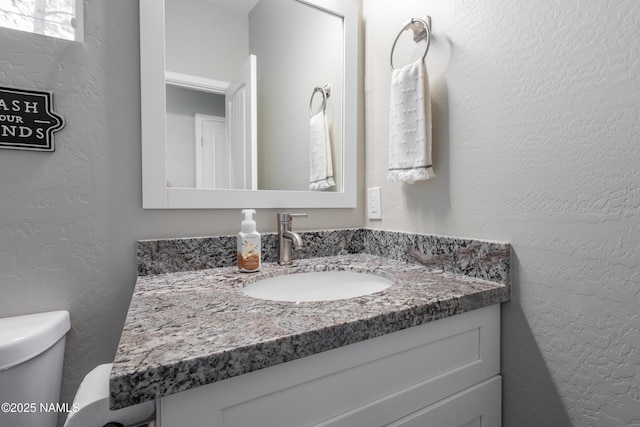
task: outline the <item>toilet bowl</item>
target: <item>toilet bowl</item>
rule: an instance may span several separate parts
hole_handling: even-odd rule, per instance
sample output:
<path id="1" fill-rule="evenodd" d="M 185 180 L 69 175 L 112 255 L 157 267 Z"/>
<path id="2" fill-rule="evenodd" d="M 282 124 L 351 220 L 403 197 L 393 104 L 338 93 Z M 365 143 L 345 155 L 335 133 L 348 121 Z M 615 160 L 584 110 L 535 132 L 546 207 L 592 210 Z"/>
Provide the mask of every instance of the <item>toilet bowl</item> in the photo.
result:
<path id="1" fill-rule="evenodd" d="M 100 365 L 86 376 L 77 392 L 72 405 L 59 404 L 59 399 L 64 353 L 65 337 L 70 327 L 69 313 L 65 311 L 55 311 L 0 319 L 0 403 L 2 407 L 0 411 L 0 426 L 23 427 L 55 427 L 59 412 L 69 412 L 65 427 L 139 426 L 149 421 L 154 412 L 154 403 L 150 402 L 115 411 L 109 411 L 109 376 L 112 364 Z"/>

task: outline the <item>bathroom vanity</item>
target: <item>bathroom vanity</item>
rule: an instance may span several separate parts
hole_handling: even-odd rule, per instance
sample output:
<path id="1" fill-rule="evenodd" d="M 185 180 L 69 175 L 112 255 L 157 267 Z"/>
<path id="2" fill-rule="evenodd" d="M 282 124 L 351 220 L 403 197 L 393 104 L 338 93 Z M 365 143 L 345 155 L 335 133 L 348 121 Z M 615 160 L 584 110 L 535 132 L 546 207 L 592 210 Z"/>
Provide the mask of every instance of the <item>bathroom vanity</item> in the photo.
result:
<path id="1" fill-rule="evenodd" d="M 272 367 L 161 398 L 157 404 L 158 427 L 177 426 L 250 426 L 271 427 L 294 426 L 341 426 L 356 427 L 387 426 L 499 427 L 501 417 L 501 378 L 499 374 L 499 304 L 491 306 Z"/>
<path id="2" fill-rule="evenodd" d="M 435 425 L 440 426 L 500 426 L 501 386 L 499 371 L 500 337 L 500 303 L 509 300 L 508 267 L 509 245 L 505 244 L 362 230 L 342 230 L 335 232 L 302 233 L 306 246 L 301 256 L 323 254 L 295 261 L 292 267 L 279 266 L 266 260 L 260 273 L 242 275 L 233 266 L 180 271 L 139 276 L 111 375 L 110 387 L 112 408 L 119 408 L 155 399 L 159 427 L 186 426 L 370 426 L 374 425 L 411 426 Z M 265 278 L 309 272 L 346 270 L 391 278 L 394 285 L 377 293 L 339 300 L 304 302 L 271 301 L 247 296 L 242 291 L 247 284 Z M 217 241 L 200 240 L 150 242 L 139 246 L 139 255 L 162 257 L 161 252 L 171 253 L 155 264 L 167 266 L 182 254 L 191 263 L 204 246 L 214 255 L 226 244 L 223 237 Z M 421 251 L 423 265 L 400 258 L 413 248 Z M 267 249 L 273 236 L 267 235 L 262 238 Z M 140 270 L 154 270 L 146 260 Z M 338 253 L 323 253 L 328 246 Z"/>

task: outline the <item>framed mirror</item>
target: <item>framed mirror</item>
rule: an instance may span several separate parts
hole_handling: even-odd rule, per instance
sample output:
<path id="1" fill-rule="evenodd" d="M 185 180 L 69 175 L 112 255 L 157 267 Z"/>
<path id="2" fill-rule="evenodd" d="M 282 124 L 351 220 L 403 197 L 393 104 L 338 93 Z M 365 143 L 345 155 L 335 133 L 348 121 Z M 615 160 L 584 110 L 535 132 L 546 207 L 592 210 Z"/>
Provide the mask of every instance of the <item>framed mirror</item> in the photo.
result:
<path id="1" fill-rule="evenodd" d="M 178 208 L 343 208 L 356 206 L 357 96 L 357 5 L 347 0 L 140 0 L 141 92 L 143 209 Z M 319 171 L 333 176 L 322 186 L 312 184 Z"/>

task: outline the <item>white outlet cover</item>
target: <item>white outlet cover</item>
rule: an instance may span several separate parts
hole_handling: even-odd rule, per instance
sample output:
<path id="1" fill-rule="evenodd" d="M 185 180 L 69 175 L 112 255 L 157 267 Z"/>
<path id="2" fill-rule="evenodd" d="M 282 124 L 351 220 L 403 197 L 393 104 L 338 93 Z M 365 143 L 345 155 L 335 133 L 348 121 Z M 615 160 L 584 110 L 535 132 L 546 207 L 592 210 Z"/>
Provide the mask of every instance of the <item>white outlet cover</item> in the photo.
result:
<path id="1" fill-rule="evenodd" d="M 367 189 L 367 216 L 369 220 L 382 220 L 381 194 L 381 187 L 373 187 Z"/>

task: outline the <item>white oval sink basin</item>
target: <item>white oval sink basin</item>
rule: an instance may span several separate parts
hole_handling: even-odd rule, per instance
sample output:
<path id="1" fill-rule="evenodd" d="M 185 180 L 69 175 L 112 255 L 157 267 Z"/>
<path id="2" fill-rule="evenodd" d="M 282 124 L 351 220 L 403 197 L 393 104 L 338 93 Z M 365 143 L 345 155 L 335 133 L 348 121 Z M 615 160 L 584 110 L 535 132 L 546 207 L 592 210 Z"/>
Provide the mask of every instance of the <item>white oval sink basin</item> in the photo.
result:
<path id="1" fill-rule="evenodd" d="M 244 295 L 267 300 L 301 302 L 338 300 L 351 298 L 370 294 L 384 290 L 392 285 L 392 281 L 383 277 L 374 275 L 350 271 L 324 271 L 320 272 L 308 272 L 285 275 L 263 279 L 245 286 L 243 290 Z"/>

